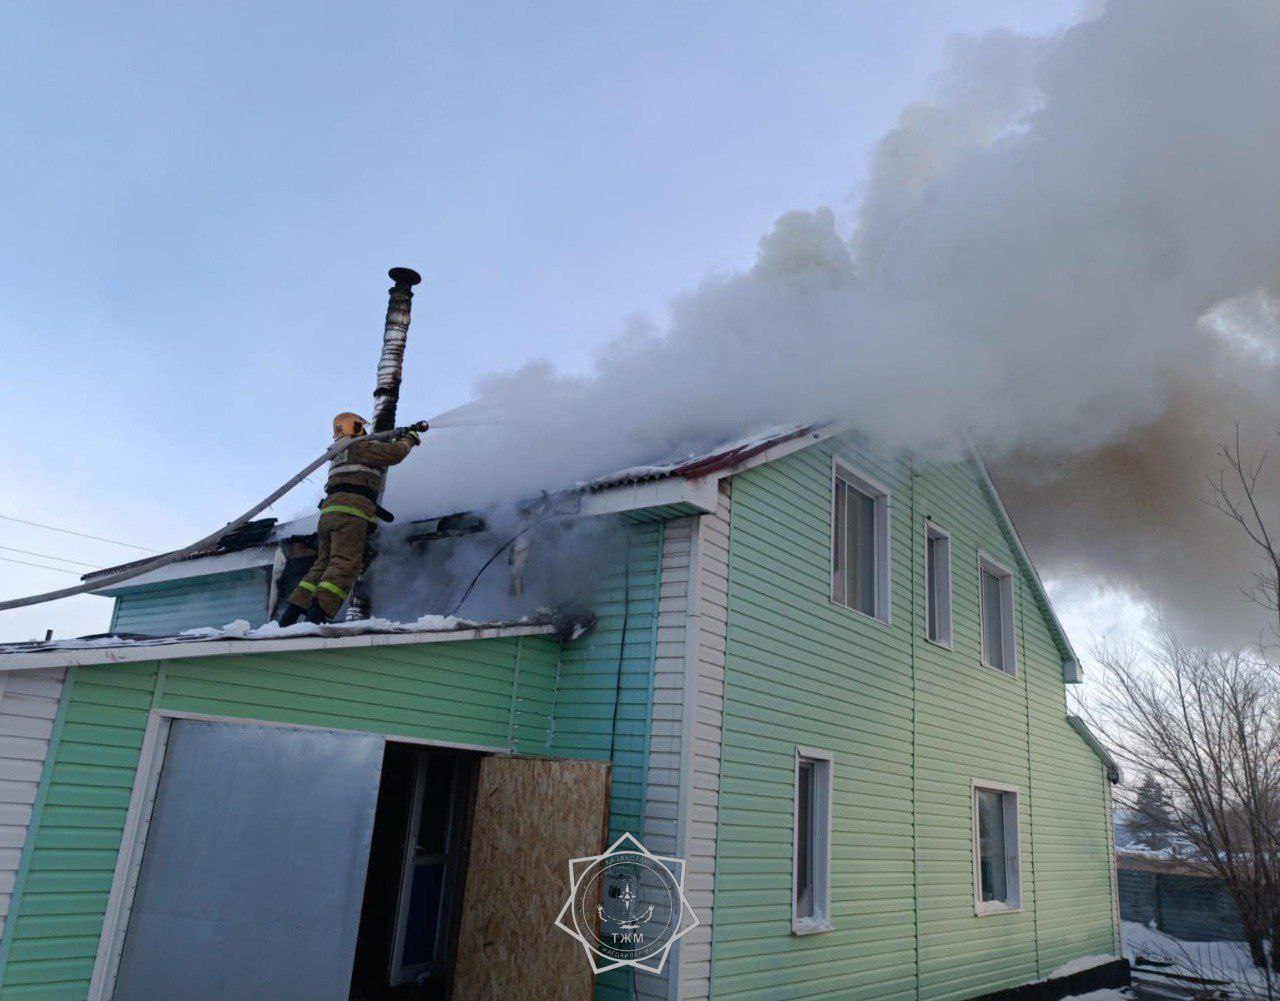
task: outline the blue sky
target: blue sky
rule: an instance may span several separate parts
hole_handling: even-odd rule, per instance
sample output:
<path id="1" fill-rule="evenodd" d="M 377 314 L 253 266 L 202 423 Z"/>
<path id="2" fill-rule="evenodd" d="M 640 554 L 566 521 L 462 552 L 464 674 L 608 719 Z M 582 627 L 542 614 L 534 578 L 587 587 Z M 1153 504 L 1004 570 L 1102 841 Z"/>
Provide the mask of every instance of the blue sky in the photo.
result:
<path id="1" fill-rule="evenodd" d="M 1077 2 L 490 4 L 6 4 L 0 16 L 1 182 L 7 198 L 0 252 L 0 391 L 10 417 L 0 515 L 48 523 L 161 550 L 206 534 L 285 478 L 327 443 L 329 418 L 337 409 L 368 409 L 390 264 L 413 265 L 427 277 L 415 302 L 402 416 L 425 416 L 466 400 L 476 378 L 538 356 L 578 369 L 634 315 L 661 316 L 670 297 L 710 273 L 749 263 L 758 238 L 782 211 L 826 205 L 850 221 L 872 146 L 907 102 L 925 95 L 953 37 L 994 29 L 1049 32 L 1077 16 Z M 136 558 L 140 552 L 0 521 L 0 557 L 56 565 L 17 549 L 100 565 Z M 109 602 L 84 598 L 0 615 L 0 641 L 105 629 Z M 0 561 L 5 597 L 74 583 L 72 575 Z M 282 502 L 278 515 L 296 514 L 304 499 Z"/>

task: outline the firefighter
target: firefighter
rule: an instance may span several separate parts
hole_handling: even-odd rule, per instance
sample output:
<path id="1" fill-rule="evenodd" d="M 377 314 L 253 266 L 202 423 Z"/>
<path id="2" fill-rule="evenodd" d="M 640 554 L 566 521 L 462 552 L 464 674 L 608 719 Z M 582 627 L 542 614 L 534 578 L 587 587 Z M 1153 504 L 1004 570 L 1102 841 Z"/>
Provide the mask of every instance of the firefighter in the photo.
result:
<path id="1" fill-rule="evenodd" d="M 366 421 L 356 413 L 344 412 L 333 418 L 334 439 L 353 438 L 352 444 L 332 460 L 318 524 L 318 551 L 314 562 L 275 620 L 282 626 L 290 626 L 302 618 L 315 623 L 329 622 L 336 614 L 364 567 L 366 544 L 370 532 L 376 528 L 379 514 L 387 517 L 378 504 L 387 468 L 404 460 L 414 446 L 420 443 L 419 433 L 427 430 L 426 421 L 416 424 L 391 441 L 361 441 L 366 432 Z"/>

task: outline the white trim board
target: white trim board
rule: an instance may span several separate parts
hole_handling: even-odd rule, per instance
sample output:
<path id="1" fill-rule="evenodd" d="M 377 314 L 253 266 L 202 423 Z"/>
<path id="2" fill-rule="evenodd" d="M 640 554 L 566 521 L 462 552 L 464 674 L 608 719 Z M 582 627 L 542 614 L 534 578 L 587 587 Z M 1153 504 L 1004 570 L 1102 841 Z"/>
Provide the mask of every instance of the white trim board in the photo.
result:
<path id="1" fill-rule="evenodd" d="M 360 648 L 547 635 L 555 634 L 555 627 L 547 624 L 530 625 L 486 626 L 453 630 L 315 635 L 267 639 L 195 640 L 179 642 L 110 646 L 94 646 L 23 653 L 0 654 L 0 672 L 66 666 L 100 666 L 116 664 L 216 656 Z"/>
<path id="2" fill-rule="evenodd" d="M 119 584 L 91 592 L 96 595 L 111 597 L 151 584 L 189 579 L 193 580 L 206 576 L 271 565 L 279 547 L 274 543 L 234 552 L 179 561 Z"/>

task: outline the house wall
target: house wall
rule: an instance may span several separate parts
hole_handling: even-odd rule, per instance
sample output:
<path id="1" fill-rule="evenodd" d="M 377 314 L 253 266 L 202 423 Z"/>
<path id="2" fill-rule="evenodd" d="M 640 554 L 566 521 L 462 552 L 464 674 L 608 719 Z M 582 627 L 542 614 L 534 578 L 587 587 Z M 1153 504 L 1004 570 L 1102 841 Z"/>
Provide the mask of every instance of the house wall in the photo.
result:
<path id="1" fill-rule="evenodd" d="M 566 644 L 562 652 L 550 749 L 553 754 L 564 757 L 612 760 L 610 840 L 628 831 L 638 835 L 642 831 L 649 747 L 649 725 L 653 677 L 653 653 L 656 637 L 664 524 L 658 521 L 627 526 L 623 566 L 607 576 L 592 607 L 598 617 L 594 628 L 580 639 Z"/>
<path id="2" fill-rule="evenodd" d="M 211 626 L 222 626 L 238 619 L 247 620 L 252 628 L 261 625 L 267 620 L 270 566 L 262 566 L 214 575 L 181 579 L 131 588 L 118 593 L 110 627 L 113 633 L 139 633 L 147 635 L 171 635 L 188 629 Z"/>
<path id="3" fill-rule="evenodd" d="M 679 979 L 677 999 L 695 1001 L 711 997 L 712 946 L 721 767 L 727 620 L 731 480 L 720 483 L 717 511 L 700 519 L 694 536 L 691 597 L 686 637 L 687 702 L 692 714 L 684 723 L 688 752 L 681 795 L 683 825 L 677 854 L 686 860 L 686 894 L 700 922 L 677 946 Z"/>
<path id="4" fill-rule="evenodd" d="M 684 716 L 686 628 L 692 600 L 691 562 L 697 534 L 697 518 L 686 517 L 666 523 L 663 530 L 662 562 L 654 659 L 652 706 L 642 832 L 637 832 L 648 851 L 661 856 L 679 856 L 679 808 Z M 636 972 L 633 994 L 636 1001 L 667 1001 L 676 964 L 670 961 L 661 974 Z M 655 885 L 642 886 L 644 901 L 665 908 L 664 896 Z"/>
<path id="5" fill-rule="evenodd" d="M 1103 768 L 1067 722 L 1061 658 L 1026 574 L 1014 572 L 1019 674 L 1011 678 L 979 662 L 977 564 L 979 547 L 1016 570 L 1015 552 L 973 468 L 963 464 L 921 470 L 842 444 L 826 443 L 734 477 L 729 537 L 728 613 L 711 978 L 714 998 L 958 999 L 1034 980 L 1076 956 L 1114 952 L 1115 940 Z M 886 625 L 829 602 L 831 462 L 837 448 L 841 457 L 891 491 L 891 624 Z M 835 754 L 831 933 L 791 935 L 793 759 L 797 745 L 827 749 Z M 1023 902 L 1020 912 L 974 916 L 970 784 L 975 778 L 1012 784 L 1019 789 Z M 924 640 L 924 518 L 930 517 L 952 533 L 953 651 Z"/>
<path id="6" fill-rule="evenodd" d="M 611 843 L 626 832 L 643 838 L 651 752 L 650 725 L 653 704 L 654 652 L 658 634 L 659 600 L 663 582 L 663 554 L 666 526 L 661 520 L 628 525 L 623 566 L 605 580 L 593 608 L 598 617 L 594 630 L 564 647 L 560 660 L 550 751 L 555 756 L 613 761 L 608 839 Z M 597 1001 L 626 1001 L 636 993 L 628 967 L 597 976 Z"/>
<path id="7" fill-rule="evenodd" d="M 46 762 L 47 799 L 36 820 L 13 924 L 0 943 L 0 1001 L 86 997 L 148 716 L 153 709 L 339 728 L 538 754 L 614 761 L 610 832 L 641 831 L 647 784 L 652 675 L 664 526 L 660 522 L 631 526 L 626 568 L 609 575 L 602 586 L 596 630 L 562 648 L 553 638 L 537 637 L 193 659 L 71 669 L 63 698 L 63 724 Z M 600 977 L 599 998 L 626 997 L 628 982 L 616 974 Z"/>
<path id="8" fill-rule="evenodd" d="M 361 649 L 194 659 L 72 669 L 66 685 L 64 722 L 51 755 L 47 798 L 38 819 L 20 904 L 14 908 L 12 929 L 6 929 L 4 965 L 0 973 L 0 999 L 84 998 L 87 992 L 148 716 L 153 708 L 268 721 L 314 725 L 546 754 L 554 692 L 557 643 L 543 636 Z"/>
<path id="9" fill-rule="evenodd" d="M 41 774 L 52 734 L 66 669 L 57 668 L 0 675 L 0 930 L 7 916 L 33 809 L 39 796 Z"/>
<path id="10" fill-rule="evenodd" d="M 661 974 L 636 973 L 631 996 L 640 1001 L 707 998 L 710 990 L 710 951 L 715 853 L 715 811 L 719 764 L 720 701 L 722 690 L 728 527 L 729 484 L 724 480 L 715 514 L 669 520 L 663 531 L 662 562 L 654 668 L 653 703 L 642 843 L 652 852 L 685 860 L 685 892 L 701 923 L 675 945 Z M 651 902 L 661 904 L 663 895 L 656 892 Z"/>

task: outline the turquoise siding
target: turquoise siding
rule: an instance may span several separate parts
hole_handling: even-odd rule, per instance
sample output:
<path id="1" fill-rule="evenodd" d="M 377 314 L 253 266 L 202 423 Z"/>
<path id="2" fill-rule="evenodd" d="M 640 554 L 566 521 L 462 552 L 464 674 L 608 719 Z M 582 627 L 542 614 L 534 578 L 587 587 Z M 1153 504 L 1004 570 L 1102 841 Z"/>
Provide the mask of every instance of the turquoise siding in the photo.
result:
<path id="1" fill-rule="evenodd" d="M 172 635 L 187 629 L 212 626 L 222 626 L 238 619 L 247 620 L 252 628 L 266 622 L 269 587 L 270 568 L 265 566 L 225 573 L 152 584 L 129 589 L 117 597 L 110 629 L 116 633 L 140 633 L 148 635 Z"/>
<path id="2" fill-rule="evenodd" d="M 978 548 L 1017 568 L 1009 538 L 971 467 L 964 464 L 921 470 L 843 444 L 840 456 L 891 491 L 891 625 L 875 621 L 829 602 L 831 446 L 822 444 L 734 478 L 731 514 L 728 631 L 712 978 L 715 998 L 839 998 L 843 1001 L 959 1000 L 1042 977 L 1070 958 L 1115 950 L 1103 772 L 1100 762 L 1067 724 L 1061 660 L 1026 573 L 1014 575 L 1019 676 L 1012 678 L 980 664 L 977 581 Z M 835 753 L 831 933 L 791 935 L 793 755 L 798 744 Z M 1019 790 L 1023 899 L 1021 912 L 977 917 L 973 912 L 970 782 L 975 778 L 1014 784 Z M 933 519 L 952 533 L 953 651 L 924 640 L 924 518 Z"/>
<path id="3" fill-rule="evenodd" d="M 609 836 L 611 840 L 628 831 L 641 835 L 652 693 L 653 657 L 661 566 L 663 524 L 647 523 L 630 527 L 625 573 L 618 571 L 608 579 L 593 607 L 599 618 L 593 631 L 563 648 L 551 751 L 556 757 L 609 759 L 612 750 L 612 806 Z"/>
<path id="4" fill-rule="evenodd" d="M 637 836 L 642 835 L 652 700 L 654 659 L 664 526 L 660 521 L 631 525 L 625 560 L 626 571 L 611 575 L 594 606 L 598 619 L 595 630 L 563 648 L 550 752 L 560 757 L 609 759 L 612 749 L 611 810 L 608 838 L 611 842 L 628 830 Z M 630 995 L 630 970 L 620 969 L 598 976 L 596 1001 L 625 1001 Z"/>

